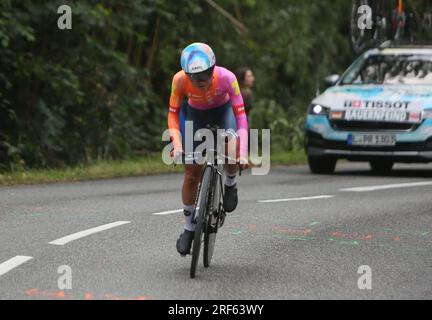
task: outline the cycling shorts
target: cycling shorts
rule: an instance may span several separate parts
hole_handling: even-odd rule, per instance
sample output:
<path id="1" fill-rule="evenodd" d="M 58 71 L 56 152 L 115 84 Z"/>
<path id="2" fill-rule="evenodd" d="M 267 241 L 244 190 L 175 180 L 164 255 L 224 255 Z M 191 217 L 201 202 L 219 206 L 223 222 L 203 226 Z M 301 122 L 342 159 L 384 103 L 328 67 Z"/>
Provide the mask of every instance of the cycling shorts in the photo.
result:
<path id="1" fill-rule="evenodd" d="M 193 131 L 192 140 L 196 133 L 199 129 L 206 129 L 209 124 L 212 127 L 217 125 L 219 129 L 223 129 L 227 131 L 237 132 L 237 122 L 230 101 L 219 107 L 207 110 L 200 110 L 192 107 L 185 101 L 182 105 L 180 112 L 180 129 L 182 138 L 183 149 L 187 155 L 190 151 L 194 152 L 199 145 L 203 143 L 203 141 L 193 141 L 193 150 L 187 150 L 185 141 L 186 137 L 186 121 L 192 122 L 193 126 Z"/>

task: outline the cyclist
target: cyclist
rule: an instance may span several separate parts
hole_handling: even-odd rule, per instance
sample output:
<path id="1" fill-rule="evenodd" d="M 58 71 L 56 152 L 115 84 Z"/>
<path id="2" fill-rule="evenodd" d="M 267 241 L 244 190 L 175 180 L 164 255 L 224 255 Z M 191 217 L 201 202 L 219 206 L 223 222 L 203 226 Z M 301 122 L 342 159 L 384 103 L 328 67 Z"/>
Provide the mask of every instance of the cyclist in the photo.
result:
<path id="1" fill-rule="evenodd" d="M 204 43 L 193 43 L 185 48 L 181 55 L 181 71 L 176 74 L 173 79 L 169 106 L 168 125 L 174 148 L 172 154 L 176 158 L 184 153 L 185 137 L 185 121 L 191 121 L 193 125 L 193 136 L 198 129 L 204 129 L 208 125 L 214 126 L 237 133 L 239 145 L 239 153 L 238 160 L 243 169 L 248 168 L 248 124 L 243 101 L 235 74 L 225 68 L 216 66 L 216 58 L 212 49 Z M 203 166 L 195 163 L 185 165 L 185 173 L 182 191 L 182 197 L 185 220 L 184 230 L 177 242 L 177 250 L 182 256 L 190 253 L 195 227 L 192 220 L 195 207 L 194 207 Z M 238 202 L 236 178 L 239 165 L 233 164 L 225 165 L 224 210 L 229 213 L 235 210 Z M 228 141 L 228 148 L 236 148 L 237 141 Z M 201 143 L 193 141 L 194 150 Z M 188 97 L 187 102 L 183 103 L 184 97 Z"/>

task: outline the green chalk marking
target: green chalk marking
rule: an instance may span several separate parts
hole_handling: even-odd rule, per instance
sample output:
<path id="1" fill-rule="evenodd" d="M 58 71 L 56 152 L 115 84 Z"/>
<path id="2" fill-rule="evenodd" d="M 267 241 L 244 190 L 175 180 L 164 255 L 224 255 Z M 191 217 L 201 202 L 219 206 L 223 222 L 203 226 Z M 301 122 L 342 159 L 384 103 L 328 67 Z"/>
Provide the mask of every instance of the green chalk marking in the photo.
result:
<path id="1" fill-rule="evenodd" d="M 316 240 L 316 238 L 315 237 L 303 236 L 292 236 L 286 235 L 278 234 L 274 237 L 282 238 L 290 240 L 307 241 Z"/>
<path id="2" fill-rule="evenodd" d="M 423 231 L 405 230 L 396 230 L 388 228 L 384 228 L 383 231 L 393 232 L 408 235 L 413 235 L 426 236 L 430 235 L 430 232 L 428 231 Z"/>
<path id="3" fill-rule="evenodd" d="M 332 238 L 331 238 L 326 239 L 329 241 L 336 242 L 340 244 L 349 245 L 359 245 L 360 243 L 359 241 L 355 240 L 339 240 Z"/>
<path id="4" fill-rule="evenodd" d="M 403 247 L 391 245 L 381 244 L 379 244 L 380 247 L 393 249 L 397 249 L 403 252 L 408 253 L 430 252 L 431 251 L 430 249 L 426 249 L 411 247 Z"/>

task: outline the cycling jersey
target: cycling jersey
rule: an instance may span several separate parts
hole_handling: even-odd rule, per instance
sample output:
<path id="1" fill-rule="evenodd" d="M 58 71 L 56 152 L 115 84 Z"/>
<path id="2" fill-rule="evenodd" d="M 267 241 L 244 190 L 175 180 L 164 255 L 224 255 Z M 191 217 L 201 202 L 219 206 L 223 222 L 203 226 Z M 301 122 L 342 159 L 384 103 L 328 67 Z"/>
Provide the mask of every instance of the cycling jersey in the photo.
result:
<path id="1" fill-rule="evenodd" d="M 237 127 L 237 133 L 239 137 L 240 153 L 240 157 L 247 157 L 248 153 L 248 123 L 245 111 L 244 104 L 236 77 L 232 72 L 225 68 L 216 66 L 214 70 L 213 79 L 210 88 L 204 92 L 194 87 L 184 71 L 180 71 L 173 78 L 168 119 L 168 125 L 173 141 L 174 147 L 179 149 L 183 146 L 180 131 L 180 110 L 184 96 L 188 97 L 188 103 L 190 107 L 202 111 L 210 110 L 223 107 L 230 101 L 235 116 Z"/>

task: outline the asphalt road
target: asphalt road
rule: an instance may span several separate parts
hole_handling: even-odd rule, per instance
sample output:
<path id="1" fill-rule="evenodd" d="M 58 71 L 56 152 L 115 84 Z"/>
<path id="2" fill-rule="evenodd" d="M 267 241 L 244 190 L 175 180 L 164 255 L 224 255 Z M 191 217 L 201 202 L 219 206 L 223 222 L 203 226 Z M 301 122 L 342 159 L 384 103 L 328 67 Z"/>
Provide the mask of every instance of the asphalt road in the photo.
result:
<path id="1" fill-rule="evenodd" d="M 190 257 L 182 258 L 176 253 L 175 244 L 183 226 L 181 213 L 168 213 L 181 208 L 180 195 L 182 176 L 177 174 L 62 184 L 0 188 L 0 299 L 265 299 L 432 299 L 432 165 L 398 165 L 390 176 L 376 176 L 371 174 L 366 164 L 339 164 L 335 175 L 327 176 L 311 175 L 305 166 L 273 168 L 268 176 L 258 177 L 245 174 L 239 181 L 240 204 L 237 211 L 230 216 L 218 235 L 213 263 L 210 269 L 204 269 L 201 260 L 196 279 L 189 279 Z M 371 289 L 359 290 L 360 266 L 369 266 Z M 64 281 L 66 273 L 60 266 L 70 266 L 71 282 Z M 385 186 L 377 188 L 351 189 L 371 186 Z M 59 283 L 73 288 L 59 287 Z"/>

